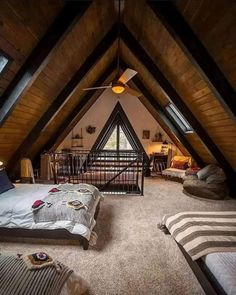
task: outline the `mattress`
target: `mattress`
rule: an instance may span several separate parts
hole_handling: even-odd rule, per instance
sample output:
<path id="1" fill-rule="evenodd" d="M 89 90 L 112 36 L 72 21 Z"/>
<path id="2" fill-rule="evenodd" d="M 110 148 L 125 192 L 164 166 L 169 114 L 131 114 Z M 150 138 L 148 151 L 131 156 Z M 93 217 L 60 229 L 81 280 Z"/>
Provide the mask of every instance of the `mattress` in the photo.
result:
<path id="1" fill-rule="evenodd" d="M 173 177 L 182 178 L 183 179 L 185 175 L 186 170 L 184 170 L 173 168 L 169 168 L 167 169 L 166 169 L 162 171 L 162 175 L 169 176 L 169 177 Z"/>
<path id="2" fill-rule="evenodd" d="M 218 252 L 216 253 L 212 253 L 207 255 L 202 258 L 204 261 L 206 265 L 213 275 L 225 292 L 226 294 L 231 295 L 235 295 L 236 293 L 236 252 Z"/>
<path id="3" fill-rule="evenodd" d="M 91 226 L 89 229 L 82 224 L 75 224 L 71 221 L 64 221 L 49 222 L 35 223 L 33 217 L 33 213 L 31 207 L 35 200 L 40 199 L 44 199 L 48 194 L 49 190 L 56 186 L 55 185 L 35 184 L 16 184 L 14 188 L 0 195 L 0 227 L 9 228 L 37 229 L 45 229 L 49 230 L 58 229 L 64 229 L 68 230 L 71 234 L 77 234 L 83 236 L 89 241 L 92 230 L 96 223 L 94 219 L 91 220 Z"/>

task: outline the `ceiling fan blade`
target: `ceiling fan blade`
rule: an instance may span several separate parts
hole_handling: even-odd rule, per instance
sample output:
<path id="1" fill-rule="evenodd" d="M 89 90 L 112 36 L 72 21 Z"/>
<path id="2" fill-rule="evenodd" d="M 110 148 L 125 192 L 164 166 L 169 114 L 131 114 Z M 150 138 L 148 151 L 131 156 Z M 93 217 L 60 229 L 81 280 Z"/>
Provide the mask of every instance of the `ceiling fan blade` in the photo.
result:
<path id="1" fill-rule="evenodd" d="M 127 68 L 123 74 L 121 76 L 118 81 L 124 84 L 125 84 L 137 74 L 137 71 L 133 70 L 129 68 Z"/>
<path id="2" fill-rule="evenodd" d="M 142 96 L 142 94 L 136 90 L 131 88 L 127 86 L 125 86 L 125 89 L 127 92 L 128 93 L 131 95 L 138 97 Z"/>
<path id="3" fill-rule="evenodd" d="M 111 88 L 111 84 L 110 86 L 105 86 L 95 87 L 85 88 L 82 90 L 91 90 L 102 89 Z"/>

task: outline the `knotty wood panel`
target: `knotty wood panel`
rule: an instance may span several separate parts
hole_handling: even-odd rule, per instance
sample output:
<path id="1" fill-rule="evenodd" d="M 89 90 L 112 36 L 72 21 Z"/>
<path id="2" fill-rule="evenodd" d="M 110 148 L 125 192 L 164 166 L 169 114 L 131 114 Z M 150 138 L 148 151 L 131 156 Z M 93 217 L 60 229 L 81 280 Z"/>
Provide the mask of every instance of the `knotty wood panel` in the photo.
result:
<path id="1" fill-rule="evenodd" d="M 88 73 L 84 78 L 78 85 L 77 88 L 70 98 L 63 106 L 58 112 L 51 122 L 45 127 L 37 141 L 34 144 L 29 150 L 29 154 L 31 157 L 35 155 L 50 138 L 60 125 L 72 111 L 81 99 L 82 99 L 86 92 L 83 91 L 83 88 L 89 87 L 94 84 L 94 83 L 115 57 L 117 52 L 117 42 L 114 42 L 113 44 L 103 57 L 99 61 L 97 64 L 92 67 Z M 94 95 L 93 102 L 96 96 L 96 99 L 102 92 L 98 92 L 98 94 Z M 113 78 L 115 77 L 116 73 L 114 73 L 112 77 Z M 109 82 L 111 81 L 111 77 L 108 78 Z M 79 113 L 78 116 L 82 116 Z M 65 126 L 65 130 L 66 128 L 69 126 Z M 106 85 L 108 84 L 103 84 Z"/>
<path id="2" fill-rule="evenodd" d="M 137 1 L 130 0 L 126 4 L 124 18 L 127 26 L 161 69 L 167 78 L 175 88 L 186 104 L 207 131 L 209 135 L 219 147 L 229 161 L 236 169 L 236 160 L 235 156 L 232 152 L 231 147 L 236 145 L 235 137 L 230 135 L 236 134 L 236 128 L 235 124 L 229 117 L 195 67 L 186 56 L 180 47 L 176 43 L 163 26 L 151 10 L 143 0 Z M 225 136 L 218 133 L 219 128 L 225 129 Z M 223 140 L 226 135 L 227 141 L 224 145 L 219 143 Z"/>
<path id="3" fill-rule="evenodd" d="M 227 1 L 221 0 L 215 0 L 213 5 L 211 0 L 196 1 L 190 0 L 181 0 L 176 2 L 177 7 L 186 20 L 190 25 L 216 62 L 232 85 L 236 90 L 236 2 L 231 0 Z"/>
<path id="4" fill-rule="evenodd" d="M 47 65 L 29 89 L 27 93 L 21 97 L 19 103 L 15 108 L 11 115 L 6 121 L 0 130 L 0 134 L 3 129 L 6 133 L 8 123 L 15 124 L 16 129 L 19 123 L 25 126 L 24 130 L 21 134 L 22 138 L 22 142 L 30 132 L 40 118 L 73 75 L 82 64 L 107 32 L 109 30 L 115 19 L 114 14 L 113 3 L 109 1 L 101 0 L 93 2 L 80 20 L 68 34 L 64 40 L 52 55 Z M 4 154 L 4 159 L 8 160 L 13 154 L 19 146 L 18 141 L 11 150 L 5 151 Z M 35 102 L 35 106 L 31 104 L 31 112 L 27 106 L 31 98 Z M 8 143 L 11 143 L 10 138 Z M 0 153 L 2 156 L 1 149 L 0 149 Z"/>
<path id="5" fill-rule="evenodd" d="M 21 1 L 15 0 L 0 0 L 0 12 L 1 10 L 0 19 L 0 48 L 12 58 L 13 60 L 7 70 L 1 78 L 0 91 L 0 96 L 10 83 L 21 66 L 37 43 L 44 34 L 49 25 L 51 24 L 58 13 L 63 6 L 64 0 L 53 0 L 49 1 L 45 0 L 40 1 L 22 0 Z M 3 78 L 5 82 L 2 82 Z"/>
<path id="6" fill-rule="evenodd" d="M 138 71 L 138 75 L 139 79 L 143 82 L 150 92 L 164 108 L 167 104 L 169 101 L 167 97 L 164 94 L 159 85 L 155 82 L 153 78 L 143 66 L 141 62 L 134 56 L 126 46 L 122 43 L 122 56 L 124 60 L 132 66 L 132 68 Z M 187 140 L 191 143 L 193 147 L 199 155 L 200 155 L 204 162 L 209 163 L 213 163 L 217 162 L 215 160 L 206 148 L 205 146 L 199 138 L 196 133 L 192 133 L 194 134 L 186 134 L 185 136 Z"/>
<path id="7" fill-rule="evenodd" d="M 55 143 L 55 147 L 56 149 L 65 138 L 73 128 L 79 121 L 86 112 L 92 105 L 100 96 L 102 94 L 103 90 L 98 90 L 93 96 L 88 104 L 81 110 L 69 126 L 65 126 L 65 130 L 67 131 L 60 136 Z M 32 147 L 31 150 L 30 156 L 33 158 L 36 156 L 41 149 L 46 143 L 48 139 L 49 139 L 59 126 L 59 124 L 55 124 L 55 121 L 53 121 L 38 139 Z M 109 84 L 116 76 L 116 70 L 110 77 L 109 76 L 105 82 L 107 84 Z"/>

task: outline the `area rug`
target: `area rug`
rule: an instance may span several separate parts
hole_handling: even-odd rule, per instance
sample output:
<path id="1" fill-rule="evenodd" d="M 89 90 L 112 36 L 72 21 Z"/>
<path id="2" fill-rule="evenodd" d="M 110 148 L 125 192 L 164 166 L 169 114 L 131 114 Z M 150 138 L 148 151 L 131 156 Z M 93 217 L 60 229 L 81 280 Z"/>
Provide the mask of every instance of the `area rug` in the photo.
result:
<path id="1" fill-rule="evenodd" d="M 175 213 L 185 210 L 212 210 L 236 210 L 236 200 L 215 201 L 191 198 L 182 193 L 182 184 L 160 179 L 145 179 L 145 192 L 143 196 L 106 195 L 99 214 L 95 230 L 98 235 L 97 245 L 85 252 L 79 245 L 69 245 L 64 241 L 59 244 L 40 240 L 41 244 L 36 244 L 35 241 L 27 240 L 23 242 L 0 242 L 0 252 L 13 254 L 18 253 L 31 253 L 39 251 L 43 251 L 66 264 L 85 279 L 89 285 L 89 294 L 98 295 L 133 295 L 182 294 L 205 294 L 173 239 L 169 235 L 165 235 L 156 227 L 165 213 Z"/>

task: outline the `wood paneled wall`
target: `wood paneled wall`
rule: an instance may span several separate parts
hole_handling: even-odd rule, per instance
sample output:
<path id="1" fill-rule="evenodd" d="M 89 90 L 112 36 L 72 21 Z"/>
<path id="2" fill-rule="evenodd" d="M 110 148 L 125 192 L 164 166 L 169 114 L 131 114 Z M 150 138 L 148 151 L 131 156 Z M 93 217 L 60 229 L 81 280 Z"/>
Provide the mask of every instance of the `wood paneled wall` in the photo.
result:
<path id="1" fill-rule="evenodd" d="M 157 18 L 144 0 L 126 0 L 123 16 L 123 21 L 132 33 L 149 54 L 171 83 L 185 103 L 207 131 L 209 135 L 235 169 L 236 169 L 236 125 L 218 101 L 207 84 L 194 66 Z M 47 65 L 26 93 L 21 98 L 11 115 L 0 129 L 0 156 L 4 163 L 8 161 L 60 92 L 86 59 L 117 19 L 113 1 L 101 0 L 95 0 L 80 20 L 68 34 L 64 40 L 51 56 Z M 61 9 L 64 4 L 64 0 L 42 0 L 38 1 L 24 0 L 1 0 L 0 5 L 0 48 L 13 58 L 13 62 L 0 80 L 0 95 L 1 95 Z M 236 90 L 236 7 L 234 1 L 215 0 L 213 6 L 211 0 L 179 0 L 175 3 L 182 14 L 208 50 L 232 85 Z M 29 149 L 29 154 L 33 155 L 37 153 L 84 95 L 81 88 L 91 86 L 116 54 L 117 45 L 116 42 L 98 63 L 94 65 L 78 86 L 74 93 L 57 114 L 41 133 L 40 137 Z M 122 44 L 122 57 L 124 61 L 138 71 L 139 78 L 161 105 L 165 106 L 169 100 L 150 74 L 124 44 Z M 201 156 L 204 161 L 211 163 L 216 161 L 195 133 L 194 133 L 185 135 L 187 139 Z"/>
<path id="2" fill-rule="evenodd" d="M 236 91 L 236 2 L 233 0 L 214 0 L 214 3 L 210 0 L 199 1 L 187 0 L 176 0 L 176 5 L 179 10 L 214 59 Z"/>
<path id="3" fill-rule="evenodd" d="M 143 0 L 137 1 L 131 0 L 127 2 L 125 10 L 125 22 L 128 27 L 142 45 L 152 57 L 175 88 L 186 104 L 192 112 L 198 119 L 207 131 L 209 135 L 224 154 L 227 159 L 236 170 L 236 127 L 235 123 L 229 116 L 219 102 L 195 67 L 186 56 L 181 48 L 177 44 Z M 218 42 L 221 42 L 221 37 L 219 37 Z M 199 1 L 190 1 L 194 3 Z"/>
<path id="4" fill-rule="evenodd" d="M 1 96 L 12 80 L 17 72 L 38 42 L 63 6 L 64 2 L 63 0 L 53 0 L 49 1 L 45 0 L 38 1 L 24 0 L 19 1 L 17 0 L 0 0 L 0 48 L 12 58 L 12 62 L 0 80 L 0 94 Z"/>
<path id="5" fill-rule="evenodd" d="M 37 141 L 33 145 L 33 146 L 29 148 L 29 156 L 33 156 L 41 150 L 41 149 L 54 133 L 60 125 L 66 118 L 83 97 L 87 93 L 82 89 L 88 87 L 94 84 L 97 78 L 101 75 L 105 68 L 107 68 L 114 58 L 116 54 L 117 48 L 117 41 L 112 46 L 98 63 L 92 67 L 90 71 L 78 85 L 77 88 L 73 94 L 56 115 L 53 119 L 46 127 L 42 132 L 40 136 Z M 94 99 L 98 97 L 102 92 L 98 92 L 94 97 Z M 80 116 L 83 110 L 77 115 Z M 65 126 L 65 130 L 66 128 L 69 126 Z M 111 79 L 110 77 L 107 78 Z"/>
<path id="6" fill-rule="evenodd" d="M 147 69 L 145 69 L 141 62 L 136 58 L 126 46 L 122 43 L 122 56 L 127 63 L 131 65 L 134 69 L 138 71 L 139 75 L 139 77 L 143 83 L 147 87 L 149 91 L 157 100 L 163 107 L 163 108 L 168 104 L 169 100 L 164 93 L 157 82 L 156 83 L 152 76 Z M 214 163 L 216 162 L 214 158 L 206 148 L 195 132 L 194 133 L 185 135 L 186 138 L 196 151 L 201 157 L 205 163 Z"/>
<path id="7" fill-rule="evenodd" d="M 113 2 L 103 0 L 93 1 L 90 7 L 85 13 L 79 21 L 68 34 L 64 40 L 52 55 L 47 65 L 29 89 L 26 94 L 22 97 L 10 116 L 6 121 L 0 130 L 0 152 L 2 160 L 7 163 L 10 158 L 35 125 L 46 110 L 73 75 L 79 68 L 110 28 L 115 20 Z M 36 4 L 38 1 L 34 1 Z"/>

